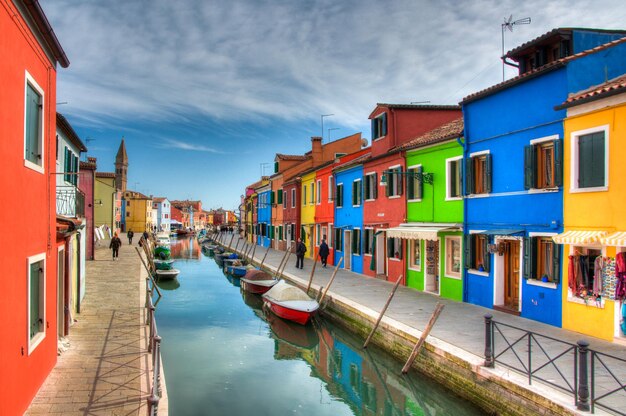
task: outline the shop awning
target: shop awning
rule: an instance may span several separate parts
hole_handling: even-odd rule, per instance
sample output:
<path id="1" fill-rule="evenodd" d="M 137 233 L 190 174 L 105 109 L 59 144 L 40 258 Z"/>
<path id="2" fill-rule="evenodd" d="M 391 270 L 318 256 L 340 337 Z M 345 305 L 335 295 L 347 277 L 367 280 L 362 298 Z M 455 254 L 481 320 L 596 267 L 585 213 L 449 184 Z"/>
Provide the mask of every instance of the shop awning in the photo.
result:
<path id="1" fill-rule="evenodd" d="M 601 238 L 600 241 L 603 245 L 609 246 L 626 247 L 626 231 L 618 231 Z"/>
<path id="2" fill-rule="evenodd" d="M 479 233 L 478 234 L 493 236 L 514 236 L 519 234 L 523 235 L 524 231 L 523 230 L 509 229 L 494 229 L 492 230 L 486 230 Z"/>
<path id="3" fill-rule="evenodd" d="M 588 244 L 600 242 L 600 239 L 608 235 L 608 231 L 591 231 L 571 230 L 562 233 L 558 235 L 552 237 L 554 242 L 558 244 Z"/>
<path id="4" fill-rule="evenodd" d="M 459 230 L 459 227 L 449 226 L 399 226 L 401 227 L 390 228 L 386 230 L 386 237 L 418 240 L 422 239 L 425 240 L 438 240 L 438 232 L 446 230 L 446 231 Z"/>

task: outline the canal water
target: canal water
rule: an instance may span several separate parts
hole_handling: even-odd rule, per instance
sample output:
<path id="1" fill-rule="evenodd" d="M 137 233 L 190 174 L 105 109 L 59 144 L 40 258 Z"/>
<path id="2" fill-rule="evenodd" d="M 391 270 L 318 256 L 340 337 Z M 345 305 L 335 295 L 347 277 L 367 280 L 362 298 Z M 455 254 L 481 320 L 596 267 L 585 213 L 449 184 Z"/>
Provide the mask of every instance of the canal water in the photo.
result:
<path id="1" fill-rule="evenodd" d="M 203 255 L 197 242 L 193 238 L 172 241 L 172 254 L 176 258 L 175 267 L 181 270 L 178 279 L 160 284 L 163 295 L 157 305 L 156 315 L 159 334 L 162 338 L 162 355 L 169 400 L 169 411 L 172 416 L 199 415 L 309 415 L 313 416 L 364 415 L 480 415 L 482 411 L 414 371 L 406 376 L 401 375 L 402 364 L 372 345 L 365 350 L 361 348 L 363 341 L 337 326 L 325 321 L 304 327 L 283 320 L 263 311 L 261 297 L 241 291 L 237 281 L 225 275 L 212 259 Z"/>

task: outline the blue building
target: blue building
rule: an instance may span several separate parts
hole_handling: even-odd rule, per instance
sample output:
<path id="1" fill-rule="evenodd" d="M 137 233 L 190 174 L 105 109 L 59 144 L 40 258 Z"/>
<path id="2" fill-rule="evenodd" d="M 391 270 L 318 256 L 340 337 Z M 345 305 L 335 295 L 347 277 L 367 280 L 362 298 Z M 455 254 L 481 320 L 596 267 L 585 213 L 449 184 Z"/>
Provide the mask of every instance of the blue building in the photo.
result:
<path id="1" fill-rule="evenodd" d="M 332 245 L 335 249 L 334 264 L 336 265 L 340 259 L 344 258 L 343 268 L 359 273 L 363 273 L 362 244 L 363 214 L 363 189 L 362 182 L 363 174 L 362 157 L 337 167 L 333 172 L 335 180 L 334 229 Z"/>
<path id="2" fill-rule="evenodd" d="M 462 102 L 465 123 L 464 228 L 466 233 L 464 241 L 464 301 L 521 315 L 528 318 L 558 326 L 562 321 L 561 250 L 551 239 L 563 228 L 563 128 L 564 110 L 555 111 L 554 107 L 566 100 L 569 93 L 579 91 L 622 74 L 626 68 L 626 33 L 579 29 L 556 29 L 507 53 L 504 60 L 519 67 L 520 75 L 467 97 Z"/>
<path id="3" fill-rule="evenodd" d="M 257 227 L 257 244 L 258 244 L 264 247 L 269 247 L 273 237 L 272 232 L 271 221 L 272 203 L 273 203 L 270 184 L 257 189 L 258 198 Z"/>

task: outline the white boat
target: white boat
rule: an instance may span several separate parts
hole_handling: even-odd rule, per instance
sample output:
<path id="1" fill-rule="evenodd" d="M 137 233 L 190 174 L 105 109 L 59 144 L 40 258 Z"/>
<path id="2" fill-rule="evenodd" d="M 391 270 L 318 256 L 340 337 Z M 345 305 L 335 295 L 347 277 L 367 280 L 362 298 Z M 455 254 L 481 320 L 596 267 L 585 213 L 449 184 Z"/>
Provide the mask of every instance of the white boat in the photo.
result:
<path id="1" fill-rule="evenodd" d="M 308 296 L 302 289 L 288 284 L 281 280 L 262 296 L 265 304 L 273 313 L 282 318 L 296 322 L 302 325 L 306 325 L 309 321 L 314 313 L 318 310 L 319 306 L 318 302 Z"/>
<path id="2" fill-rule="evenodd" d="M 180 271 L 181 270 L 175 269 L 161 270 L 157 269 L 156 271 L 157 279 L 160 280 L 165 280 L 174 279 L 179 275 Z"/>
<path id="3" fill-rule="evenodd" d="M 169 233 L 165 232 L 158 232 L 156 236 L 156 241 L 158 245 L 170 245 L 170 238 Z"/>

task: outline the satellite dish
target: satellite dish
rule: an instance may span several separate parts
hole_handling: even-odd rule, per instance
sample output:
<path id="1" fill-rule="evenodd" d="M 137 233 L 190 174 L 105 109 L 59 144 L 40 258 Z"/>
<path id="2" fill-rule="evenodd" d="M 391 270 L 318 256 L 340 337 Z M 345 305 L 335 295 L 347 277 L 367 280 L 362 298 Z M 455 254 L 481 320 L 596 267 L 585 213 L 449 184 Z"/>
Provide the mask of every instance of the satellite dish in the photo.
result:
<path id="1" fill-rule="evenodd" d="M 368 140 L 366 138 L 362 138 L 361 141 L 362 148 L 364 148 L 368 146 Z"/>

